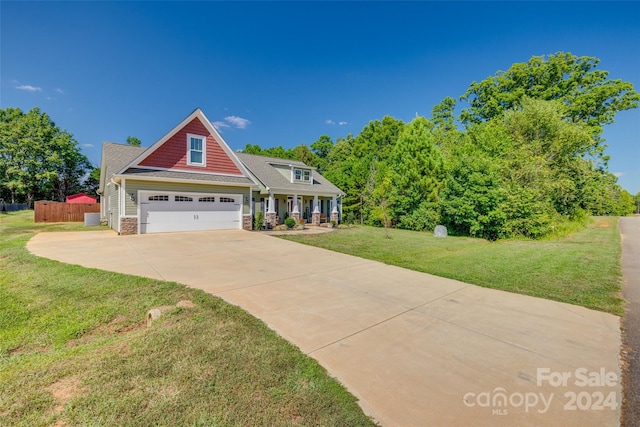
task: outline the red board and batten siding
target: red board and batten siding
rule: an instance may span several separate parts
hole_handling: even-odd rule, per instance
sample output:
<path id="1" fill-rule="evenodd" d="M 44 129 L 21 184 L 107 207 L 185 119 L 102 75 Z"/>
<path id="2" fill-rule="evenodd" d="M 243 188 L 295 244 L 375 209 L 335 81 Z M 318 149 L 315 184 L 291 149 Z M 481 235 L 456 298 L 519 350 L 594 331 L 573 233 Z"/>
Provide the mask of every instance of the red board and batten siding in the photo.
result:
<path id="1" fill-rule="evenodd" d="M 154 167 L 197 172 L 207 172 L 236 175 L 242 175 L 242 173 L 237 167 L 220 145 L 201 122 L 198 118 L 194 119 L 165 142 L 150 155 L 140 163 L 140 166 Z M 193 166 L 187 165 L 187 133 L 206 136 L 206 167 Z"/>

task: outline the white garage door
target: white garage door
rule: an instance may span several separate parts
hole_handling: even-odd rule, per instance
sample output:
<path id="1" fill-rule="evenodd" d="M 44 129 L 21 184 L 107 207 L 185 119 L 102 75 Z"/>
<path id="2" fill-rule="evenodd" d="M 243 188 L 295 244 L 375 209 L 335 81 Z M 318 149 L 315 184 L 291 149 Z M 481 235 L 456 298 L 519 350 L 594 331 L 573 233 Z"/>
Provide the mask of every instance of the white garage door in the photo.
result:
<path id="1" fill-rule="evenodd" d="M 212 230 L 225 229 L 239 229 L 241 224 L 242 195 L 216 194 L 207 194 L 147 192 L 142 192 L 140 196 L 140 230 L 141 234 L 150 233 L 184 231 Z"/>

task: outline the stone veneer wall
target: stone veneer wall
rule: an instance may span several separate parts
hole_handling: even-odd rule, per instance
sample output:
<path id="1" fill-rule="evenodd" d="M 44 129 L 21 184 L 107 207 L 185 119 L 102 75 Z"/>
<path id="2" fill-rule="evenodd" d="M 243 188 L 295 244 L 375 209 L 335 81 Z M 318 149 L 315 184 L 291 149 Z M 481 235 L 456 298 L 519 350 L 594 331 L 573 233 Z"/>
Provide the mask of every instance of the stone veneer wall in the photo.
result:
<path id="1" fill-rule="evenodd" d="M 243 229 L 251 231 L 253 223 L 251 215 L 243 215 Z"/>
<path id="2" fill-rule="evenodd" d="M 338 212 L 332 212 L 330 216 L 330 221 L 335 221 L 336 224 L 340 223 L 339 222 L 338 220 L 339 216 Z"/>
<path id="3" fill-rule="evenodd" d="M 313 213 L 312 215 L 312 219 L 311 224 L 315 226 L 319 226 L 320 224 L 320 220 L 321 214 L 319 213 Z"/>
<path id="4" fill-rule="evenodd" d="M 265 218 L 268 224 L 270 224 L 271 228 L 273 228 L 278 225 L 278 221 L 277 214 L 275 213 L 267 213 L 265 216 Z"/>
<path id="5" fill-rule="evenodd" d="M 137 234 L 138 232 L 137 225 L 138 227 L 138 221 L 137 217 L 124 217 L 120 219 L 120 235 L 128 235 Z"/>

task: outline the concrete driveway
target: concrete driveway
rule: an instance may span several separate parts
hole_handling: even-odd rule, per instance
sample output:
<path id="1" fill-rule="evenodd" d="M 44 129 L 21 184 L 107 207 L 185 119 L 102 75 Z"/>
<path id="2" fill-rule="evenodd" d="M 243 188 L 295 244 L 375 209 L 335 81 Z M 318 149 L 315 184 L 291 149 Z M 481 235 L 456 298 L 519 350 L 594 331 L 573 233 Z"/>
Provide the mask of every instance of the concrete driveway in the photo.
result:
<path id="1" fill-rule="evenodd" d="M 364 411 L 384 426 L 619 426 L 621 395 L 619 360 L 620 332 L 619 317 L 575 306 L 488 289 L 291 242 L 258 233 L 231 231 L 120 236 L 110 231 L 66 233 L 39 233 L 26 245 L 32 253 L 67 263 L 178 282 L 206 291 L 247 310 L 319 362 L 358 398 Z"/>
<path id="2" fill-rule="evenodd" d="M 625 399 L 622 409 L 625 426 L 631 427 L 640 425 L 640 216 L 634 217 L 620 217 L 619 222 L 622 241 L 622 270 L 624 279 L 623 296 L 627 302 L 623 325 L 624 334 L 623 341 L 625 347 L 627 367 L 624 395 Z"/>

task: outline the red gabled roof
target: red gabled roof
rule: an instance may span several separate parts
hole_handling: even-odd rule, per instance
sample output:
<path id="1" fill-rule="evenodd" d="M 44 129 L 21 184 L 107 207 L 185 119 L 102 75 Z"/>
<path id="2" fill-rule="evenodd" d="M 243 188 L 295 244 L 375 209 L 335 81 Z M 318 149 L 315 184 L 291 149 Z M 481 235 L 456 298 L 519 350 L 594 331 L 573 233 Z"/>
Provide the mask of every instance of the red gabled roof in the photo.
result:
<path id="1" fill-rule="evenodd" d="M 72 196 L 67 196 L 66 201 L 68 203 L 96 203 L 97 199 L 94 197 L 87 195 L 83 193 L 78 193 L 80 194 L 70 195 Z"/>
<path id="2" fill-rule="evenodd" d="M 248 176 L 243 166 L 214 127 L 204 115 L 200 109 L 197 109 L 124 169 L 135 167 L 197 173 L 208 173 L 239 176 Z M 206 137 L 205 160 L 205 166 L 189 165 L 187 161 L 187 133 Z"/>

